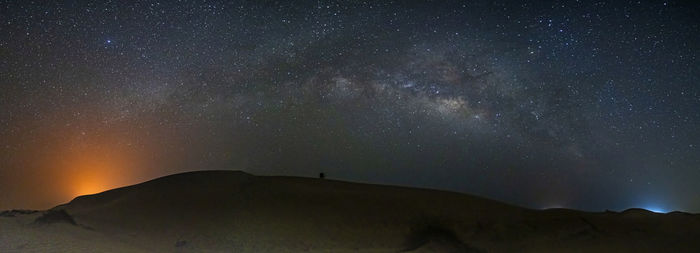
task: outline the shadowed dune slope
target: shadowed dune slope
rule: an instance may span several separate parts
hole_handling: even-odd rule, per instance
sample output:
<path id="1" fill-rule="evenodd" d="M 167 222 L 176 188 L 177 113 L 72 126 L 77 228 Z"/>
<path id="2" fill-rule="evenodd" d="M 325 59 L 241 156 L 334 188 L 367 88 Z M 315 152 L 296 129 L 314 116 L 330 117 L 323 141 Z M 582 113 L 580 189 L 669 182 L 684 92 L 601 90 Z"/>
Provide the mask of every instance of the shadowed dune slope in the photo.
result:
<path id="1" fill-rule="evenodd" d="M 680 213 L 660 214 L 635 209 L 624 212 L 589 213 L 563 209 L 537 211 L 517 207 L 491 200 L 454 192 L 354 183 L 310 178 L 254 176 L 240 171 L 197 171 L 167 176 L 135 185 L 77 198 L 46 212 L 21 214 L 16 217 L 0 217 L 0 251 L 39 251 L 53 247 L 74 251 L 151 252 L 397 252 L 493 252 L 554 250 L 559 251 L 648 251 L 672 250 L 679 252 L 691 252 L 700 248 L 700 219 L 697 215 Z M 44 222 L 47 218 L 70 222 Z"/>

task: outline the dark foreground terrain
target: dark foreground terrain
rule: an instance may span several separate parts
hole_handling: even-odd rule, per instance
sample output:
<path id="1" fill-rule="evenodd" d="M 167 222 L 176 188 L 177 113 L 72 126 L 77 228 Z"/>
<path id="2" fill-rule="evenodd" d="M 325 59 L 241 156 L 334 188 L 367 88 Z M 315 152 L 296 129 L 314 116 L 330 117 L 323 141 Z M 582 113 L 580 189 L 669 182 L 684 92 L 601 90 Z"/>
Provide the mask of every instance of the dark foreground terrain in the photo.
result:
<path id="1" fill-rule="evenodd" d="M 563 209 L 529 210 L 478 197 L 450 192 L 293 177 L 262 177 L 235 171 L 199 171 L 168 176 L 132 186 L 120 188 L 93 195 L 81 196 L 66 204 L 41 212 L 22 210 L 0 212 L 0 252 L 514 252 L 570 251 L 603 252 L 700 252 L 700 215 L 679 213 L 659 214 L 640 209 L 632 209 L 622 212 L 589 213 Z"/>

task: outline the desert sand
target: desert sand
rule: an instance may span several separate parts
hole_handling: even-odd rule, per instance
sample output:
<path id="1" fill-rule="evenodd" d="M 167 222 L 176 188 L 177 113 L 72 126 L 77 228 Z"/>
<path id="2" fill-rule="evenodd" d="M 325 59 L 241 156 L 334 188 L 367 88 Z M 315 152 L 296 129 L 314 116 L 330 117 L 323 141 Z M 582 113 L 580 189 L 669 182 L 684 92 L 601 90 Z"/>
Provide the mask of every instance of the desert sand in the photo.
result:
<path id="1" fill-rule="evenodd" d="M 640 209 L 632 209 L 622 212 L 591 213 L 564 209 L 532 210 L 470 195 L 444 191 L 354 183 L 324 179 L 268 176 L 256 176 L 237 171 L 198 171 L 167 176 L 139 184 L 76 198 L 70 202 L 44 211 L 4 211 L 0 216 L 0 252 L 583 252 L 700 252 L 700 215 L 681 213 L 659 214 Z"/>

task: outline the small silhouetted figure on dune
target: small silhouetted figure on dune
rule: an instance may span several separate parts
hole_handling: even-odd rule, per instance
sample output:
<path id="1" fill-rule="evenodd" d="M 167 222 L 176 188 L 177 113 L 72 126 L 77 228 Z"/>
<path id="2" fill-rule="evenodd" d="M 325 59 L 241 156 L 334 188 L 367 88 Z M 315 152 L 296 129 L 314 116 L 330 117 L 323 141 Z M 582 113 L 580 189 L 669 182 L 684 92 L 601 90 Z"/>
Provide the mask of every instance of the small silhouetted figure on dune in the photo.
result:
<path id="1" fill-rule="evenodd" d="M 320 174 L 319 172 L 319 178 L 321 179 L 325 179 L 325 175 L 322 171 Z"/>

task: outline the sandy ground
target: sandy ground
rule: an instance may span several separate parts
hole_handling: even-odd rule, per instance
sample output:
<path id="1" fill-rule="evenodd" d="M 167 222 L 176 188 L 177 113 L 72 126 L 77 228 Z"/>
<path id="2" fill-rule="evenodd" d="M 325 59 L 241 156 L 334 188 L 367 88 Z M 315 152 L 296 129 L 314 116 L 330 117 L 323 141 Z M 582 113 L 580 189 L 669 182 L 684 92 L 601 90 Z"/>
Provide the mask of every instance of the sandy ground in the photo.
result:
<path id="1" fill-rule="evenodd" d="M 208 171 L 178 174 L 94 195 L 79 197 L 68 203 L 46 211 L 28 214 L 6 212 L 0 216 L 0 252 L 519 252 L 700 252 L 700 216 L 682 213 L 658 214 L 642 210 L 630 210 L 620 213 L 588 213 L 561 209 L 540 211 L 525 209 L 469 195 L 440 191 L 353 183 L 307 178 L 283 177 L 261 177 L 233 171 Z"/>

